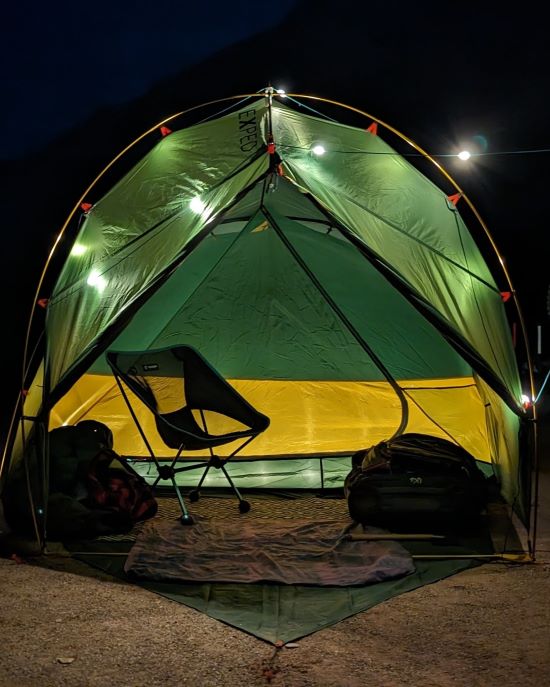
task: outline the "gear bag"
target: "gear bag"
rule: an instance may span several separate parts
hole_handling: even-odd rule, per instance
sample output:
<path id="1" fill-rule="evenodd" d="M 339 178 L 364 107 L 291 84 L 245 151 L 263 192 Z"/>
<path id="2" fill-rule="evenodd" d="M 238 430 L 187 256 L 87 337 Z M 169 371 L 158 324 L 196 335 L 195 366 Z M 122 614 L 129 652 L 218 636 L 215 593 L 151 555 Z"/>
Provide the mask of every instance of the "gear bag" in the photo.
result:
<path id="1" fill-rule="evenodd" d="M 350 516 L 358 523 L 386 527 L 401 531 L 422 528 L 431 531 L 445 529 L 461 529 L 472 525 L 477 521 L 487 502 L 487 481 L 472 455 L 459 446 L 444 439 L 427 435 L 408 433 L 356 453 L 352 458 L 352 470 L 345 479 L 345 488 Z"/>

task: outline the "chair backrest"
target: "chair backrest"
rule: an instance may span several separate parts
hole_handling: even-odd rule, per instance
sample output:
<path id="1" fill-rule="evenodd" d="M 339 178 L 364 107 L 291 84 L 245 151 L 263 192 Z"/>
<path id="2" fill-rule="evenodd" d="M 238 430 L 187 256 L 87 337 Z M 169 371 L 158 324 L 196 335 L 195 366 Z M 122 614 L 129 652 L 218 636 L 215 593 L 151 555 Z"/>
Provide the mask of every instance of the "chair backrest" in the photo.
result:
<path id="1" fill-rule="evenodd" d="M 162 415 L 186 407 L 192 410 L 212 411 L 229 417 L 258 431 L 264 431 L 269 424 L 269 418 L 255 410 L 204 358 L 196 349 L 186 345 L 181 345 L 173 347 L 137 352 L 125 352 L 108 351 L 107 360 L 115 375 L 121 378 L 126 384 L 150 409 L 156 415 Z"/>

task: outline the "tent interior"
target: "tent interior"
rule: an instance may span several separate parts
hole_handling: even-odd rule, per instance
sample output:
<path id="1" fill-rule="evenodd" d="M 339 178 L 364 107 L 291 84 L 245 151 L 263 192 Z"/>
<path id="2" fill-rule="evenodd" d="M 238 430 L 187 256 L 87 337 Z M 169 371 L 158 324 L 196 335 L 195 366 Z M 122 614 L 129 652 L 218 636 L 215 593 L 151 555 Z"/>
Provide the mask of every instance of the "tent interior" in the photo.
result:
<path id="1" fill-rule="evenodd" d="M 514 488 L 505 477 L 514 471 L 514 446 L 496 452 L 491 445 L 485 401 L 490 391 L 441 333 L 395 288 L 306 196 L 282 177 L 275 190 L 265 193 L 266 180 L 259 181 L 227 214 L 139 309 L 108 350 L 135 351 L 164 348 L 181 342 L 194 346 L 254 406 L 271 419 L 270 427 L 231 462 L 231 474 L 237 479 L 252 474 L 247 484 L 260 487 L 279 481 L 282 470 L 288 489 L 311 485 L 308 475 L 318 482 L 318 459 L 346 457 L 335 464 L 347 473 L 352 453 L 404 431 L 442 436 L 462 446 L 483 463 L 501 468 L 504 489 L 512 499 Z M 113 430 L 116 452 L 132 458 L 148 458 L 148 452 L 102 353 L 51 410 L 50 428 L 91 418 L 105 423 Z M 157 456 L 169 459 L 172 453 L 160 439 L 150 411 L 129 392 L 133 408 Z M 180 397 L 181 379 L 164 379 L 164 412 L 170 412 Z M 226 419 L 212 415 L 207 421 L 215 433 L 227 431 Z M 268 465 L 266 459 L 295 459 L 291 476 L 288 462 Z M 219 447 L 219 455 L 228 455 L 232 446 Z M 251 459 L 263 461 L 259 467 L 250 466 Z M 185 456 L 192 459 L 205 452 Z"/>
<path id="2" fill-rule="evenodd" d="M 45 358 L 24 401 L 23 419 L 11 438 L 11 473 L 23 464 L 23 447 L 37 418 L 49 431 L 85 420 L 99 420 L 113 431 L 115 449 L 152 483 L 157 473 L 136 423 L 137 419 L 158 459 L 170 460 L 174 454 L 161 439 L 152 413 L 127 389 L 134 419 L 107 362 L 106 352 L 156 350 L 184 344 L 193 346 L 251 405 L 270 419 L 270 427 L 228 462 L 228 470 L 239 488 L 286 490 L 342 486 L 355 452 L 407 431 L 440 437 L 464 447 L 496 480 L 503 500 L 529 528 L 531 457 L 519 443 L 523 417 L 519 376 L 506 313 L 499 288 L 454 202 L 375 133 L 323 120 L 261 97 L 256 102 L 220 118 L 171 132 L 85 214 L 47 306 Z M 156 381 L 162 388 L 162 413 L 178 410 L 182 378 L 164 377 Z M 213 434 L 228 431 L 228 419 L 211 412 L 206 419 Z M 188 472 L 177 478 L 183 486 L 195 485 L 198 473 Z M 208 458 L 207 452 L 183 452 L 181 461 Z M 224 484 L 212 470 L 204 487 Z M 321 140 L 327 153 L 319 158 L 310 151 Z M 232 445 L 215 449 L 221 457 L 230 455 Z M 274 158 L 273 139 L 280 157 Z"/>

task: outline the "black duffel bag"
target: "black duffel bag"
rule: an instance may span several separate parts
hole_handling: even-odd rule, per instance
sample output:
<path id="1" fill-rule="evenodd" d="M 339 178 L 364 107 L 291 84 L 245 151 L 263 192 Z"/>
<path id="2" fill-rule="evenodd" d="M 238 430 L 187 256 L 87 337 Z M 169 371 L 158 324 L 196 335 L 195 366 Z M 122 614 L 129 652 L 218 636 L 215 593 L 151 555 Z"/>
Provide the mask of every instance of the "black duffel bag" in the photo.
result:
<path id="1" fill-rule="evenodd" d="M 356 522 L 404 531 L 424 529 L 431 531 L 468 528 L 477 522 L 487 503 L 487 481 L 472 455 L 461 447 L 444 439 L 428 435 L 408 433 L 358 452 L 352 458 L 352 470 L 344 481 L 350 516 Z"/>

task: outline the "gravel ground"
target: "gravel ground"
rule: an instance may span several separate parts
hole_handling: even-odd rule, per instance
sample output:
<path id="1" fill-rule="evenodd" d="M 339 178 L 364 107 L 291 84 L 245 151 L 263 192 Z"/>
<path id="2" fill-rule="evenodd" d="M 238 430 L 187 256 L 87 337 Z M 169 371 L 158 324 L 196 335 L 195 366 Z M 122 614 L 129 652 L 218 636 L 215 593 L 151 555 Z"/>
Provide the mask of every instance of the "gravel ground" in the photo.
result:
<path id="1" fill-rule="evenodd" d="M 23 687 L 29 685 L 83 687 L 181 685 L 206 686 L 278 685 L 292 687 L 327 685 L 354 687 L 420 686 L 549 685 L 550 679 L 550 557 L 533 565 L 485 565 L 393 599 L 297 642 L 297 647 L 279 649 L 188 608 L 133 586 L 123 584 L 78 562 L 54 558 L 47 567 L 0 560 L 0 636 L 3 656 L 0 662 L 0 685 Z"/>
<path id="2" fill-rule="evenodd" d="M 118 581 L 79 562 L 56 556 L 33 565 L 0 558 L 0 687 L 84 687 L 168 687 L 186 685 L 201 687 L 251 687 L 270 684 L 289 687 L 399 687 L 403 686 L 454 687 L 500 686 L 543 687 L 550 684 L 550 469 L 545 469 L 542 475 L 538 559 L 534 565 L 487 564 L 402 595 L 296 642 L 294 648 L 277 648 L 193 610 L 139 588 Z"/>

